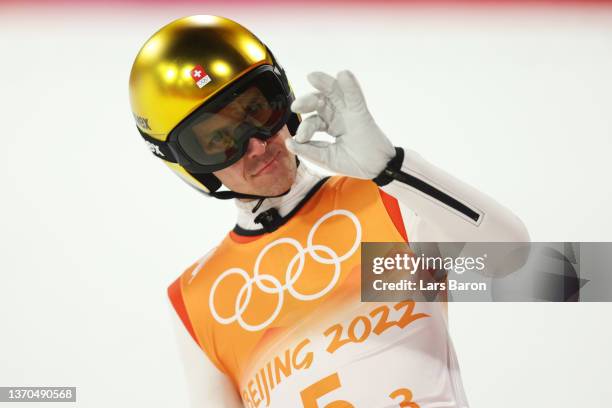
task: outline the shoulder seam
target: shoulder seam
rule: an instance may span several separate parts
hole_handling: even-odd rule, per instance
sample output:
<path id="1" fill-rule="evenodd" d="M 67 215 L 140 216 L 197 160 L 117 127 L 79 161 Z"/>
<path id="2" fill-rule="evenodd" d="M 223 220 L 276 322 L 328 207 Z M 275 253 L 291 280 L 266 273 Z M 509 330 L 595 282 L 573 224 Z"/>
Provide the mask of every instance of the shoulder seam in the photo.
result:
<path id="1" fill-rule="evenodd" d="M 182 295 L 181 282 L 181 277 L 179 277 L 169 286 L 167 290 L 168 296 L 173 307 L 183 324 L 197 345 L 201 348 L 198 342 L 190 320 L 189 319 Z"/>

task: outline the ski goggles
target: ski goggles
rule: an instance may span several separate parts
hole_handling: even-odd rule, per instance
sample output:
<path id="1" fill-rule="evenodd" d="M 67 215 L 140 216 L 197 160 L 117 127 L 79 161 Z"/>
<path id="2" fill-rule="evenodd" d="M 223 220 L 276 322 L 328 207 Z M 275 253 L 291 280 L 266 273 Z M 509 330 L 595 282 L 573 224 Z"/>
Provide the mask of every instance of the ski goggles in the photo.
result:
<path id="1" fill-rule="evenodd" d="M 175 127 L 169 134 L 166 142 L 160 142 L 141 132 L 146 141 L 155 146 L 150 146 L 153 153 L 164 160 L 175 161 L 193 173 L 208 173 L 225 168 L 241 159 L 247 151 L 250 138 L 254 137 L 265 140 L 275 135 L 288 121 L 291 115 L 290 105 L 293 100 L 292 94 L 277 67 L 267 65 L 262 65 L 242 77 L 228 88 L 202 105 Z"/>

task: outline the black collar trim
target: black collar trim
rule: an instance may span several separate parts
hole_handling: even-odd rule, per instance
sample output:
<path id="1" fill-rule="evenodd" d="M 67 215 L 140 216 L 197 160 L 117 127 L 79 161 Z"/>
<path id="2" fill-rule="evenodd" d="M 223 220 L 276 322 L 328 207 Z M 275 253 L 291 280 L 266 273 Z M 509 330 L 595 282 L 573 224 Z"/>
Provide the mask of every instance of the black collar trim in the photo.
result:
<path id="1" fill-rule="evenodd" d="M 285 216 L 280 218 L 279 222 L 275 226 L 274 230 L 278 229 L 292 218 L 309 200 L 323 185 L 330 177 L 329 176 L 323 178 L 315 184 L 302 200 Z M 254 230 L 249 230 L 242 228 L 237 223 L 233 229 L 233 232 L 241 236 L 255 236 L 264 234 L 267 232 L 273 232 L 271 231 L 267 231 L 263 228 Z"/>

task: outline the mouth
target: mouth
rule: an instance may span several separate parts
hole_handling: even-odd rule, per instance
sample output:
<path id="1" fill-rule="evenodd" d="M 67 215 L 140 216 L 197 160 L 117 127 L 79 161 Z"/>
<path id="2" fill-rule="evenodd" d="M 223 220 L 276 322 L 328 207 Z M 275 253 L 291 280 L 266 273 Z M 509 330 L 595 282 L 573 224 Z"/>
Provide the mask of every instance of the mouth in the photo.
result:
<path id="1" fill-rule="evenodd" d="M 280 155 L 280 151 L 279 151 L 268 161 L 251 176 L 255 177 L 261 174 L 265 173 L 266 169 L 267 169 L 273 164 L 277 161 L 278 156 Z"/>

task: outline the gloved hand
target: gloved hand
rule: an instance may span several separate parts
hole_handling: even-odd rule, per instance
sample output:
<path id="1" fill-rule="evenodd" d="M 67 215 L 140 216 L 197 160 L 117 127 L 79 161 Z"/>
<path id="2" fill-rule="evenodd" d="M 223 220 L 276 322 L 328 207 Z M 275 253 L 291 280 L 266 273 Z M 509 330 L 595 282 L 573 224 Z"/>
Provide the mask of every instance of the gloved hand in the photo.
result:
<path id="1" fill-rule="evenodd" d="M 294 138 L 286 139 L 286 146 L 292 152 L 330 171 L 362 179 L 374 179 L 385 169 L 386 165 L 396 154 L 394 146 L 376 124 L 367 108 L 365 100 L 357 80 L 350 71 L 341 71 L 336 78 L 322 72 L 314 72 L 308 75 L 308 81 L 319 91 L 297 98 L 290 107 L 294 112 L 304 114 L 316 112 L 302 121 Z M 311 140 L 316 131 L 324 131 L 335 138 L 335 143 Z"/>

